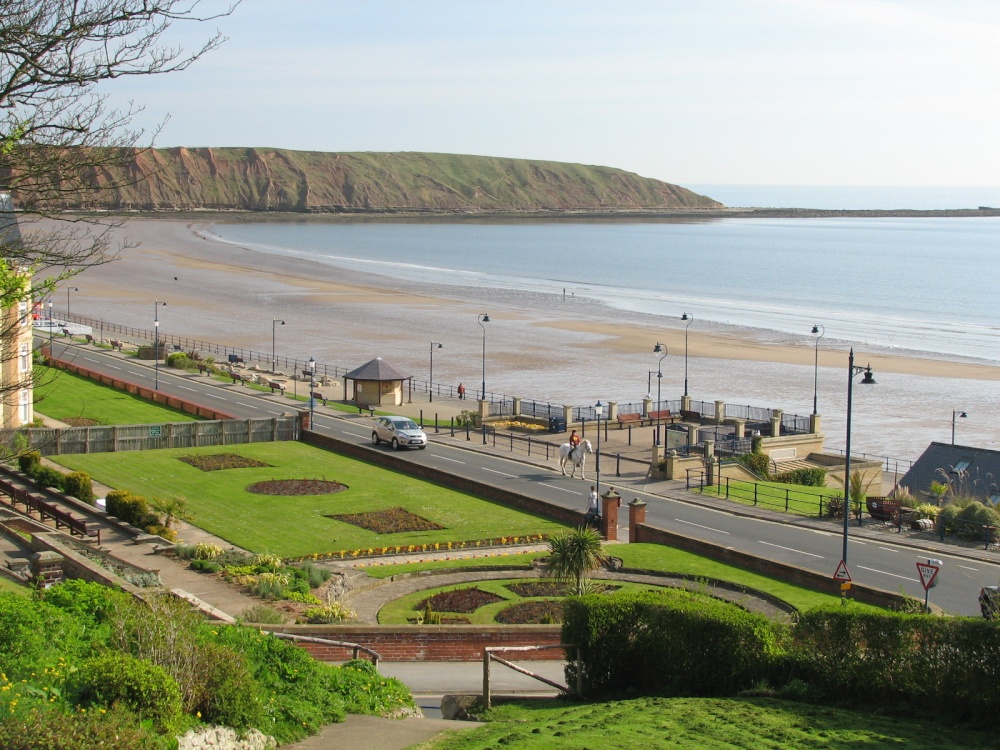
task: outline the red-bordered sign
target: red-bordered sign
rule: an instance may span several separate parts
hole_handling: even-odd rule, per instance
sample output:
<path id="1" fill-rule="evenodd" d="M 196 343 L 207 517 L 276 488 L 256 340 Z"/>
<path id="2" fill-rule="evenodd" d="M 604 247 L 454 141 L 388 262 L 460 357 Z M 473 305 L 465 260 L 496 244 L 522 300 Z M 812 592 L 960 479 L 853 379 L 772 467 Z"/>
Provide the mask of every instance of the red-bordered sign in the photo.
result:
<path id="1" fill-rule="evenodd" d="M 852 580 L 844 560 L 841 560 L 833 576 L 834 580 L 842 582 L 851 582 Z"/>
<path id="2" fill-rule="evenodd" d="M 936 577 L 941 567 L 933 564 L 917 562 L 916 565 L 920 576 L 921 582 L 925 590 L 928 590 L 934 586 L 936 581 Z"/>

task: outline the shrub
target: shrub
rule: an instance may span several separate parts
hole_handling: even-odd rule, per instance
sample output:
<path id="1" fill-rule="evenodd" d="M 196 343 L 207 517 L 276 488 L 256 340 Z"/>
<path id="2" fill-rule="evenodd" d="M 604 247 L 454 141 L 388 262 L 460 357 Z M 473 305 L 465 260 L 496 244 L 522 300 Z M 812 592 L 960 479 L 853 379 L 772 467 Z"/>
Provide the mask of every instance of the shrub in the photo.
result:
<path id="1" fill-rule="evenodd" d="M 0 672 L 14 681 L 57 664 L 62 657 L 73 659 L 85 651 L 86 629 L 71 615 L 50 604 L 12 593 L 0 594 Z"/>
<path id="2" fill-rule="evenodd" d="M 205 542 L 201 542 L 195 545 L 194 552 L 194 558 L 202 560 L 216 560 L 223 554 L 223 550 L 217 545 Z M 220 564 L 223 562 L 220 559 Z"/>
<path id="3" fill-rule="evenodd" d="M 257 683 L 247 667 L 245 656 L 225 646 L 212 642 L 199 644 L 198 683 L 202 691 L 192 708 L 200 713 L 203 721 L 239 729 L 247 729 L 258 725 L 264 716 L 263 705 L 258 695 Z"/>
<path id="4" fill-rule="evenodd" d="M 109 514 L 124 522 L 140 528 L 157 524 L 158 520 L 150 510 L 145 498 L 124 490 L 113 490 L 106 496 L 106 509 Z"/>
<path id="5" fill-rule="evenodd" d="M 162 668 L 142 659 L 126 654 L 112 652 L 83 662 L 68 680 L 68 685 L 79 705 L 110 707 L 120 704 L 132 711 L 141 719 L 149 719 L 161 731 L 166 731 L 178 724 L 181 716 L 181 693 L 176 681 Z"/>
<path id="6" fill-rule="evenodd" d="M 221 566 L 214 561 L 201 559 L 193 559 L 189 564 L 190 569 L 196 572 L 210 574 L 219 572 L 221 570 Z"/>
<path id="7" fill-rule="evenodd" d="M 147 730 L 140 726 L 137 718 L 123 707 L 114 707 L 106 713 L 94 712 L 82 712 L 66 713 L 55 707 L 48 710 L 27 712 L 23 717 L 9 718 L 0 723 L 0 746 L 6 750 L 36 750 L 41 747 L 50 750 L 106 750 L 111 747 L 117 750 L 148 750 L 153 746 L 153 738 Z"/>
<path id="8" fill-rule="evenodd" d="M 379 674 L 378 670 L 370 661 L 363 659 L 353 659 L 328 673 L 330 689 L 343 696 L 348 711 L 353 714 L 372 715 L 394 715 L 404 708 L 413 709 L 414 705 L 408 689 L 397 678 L 387 678 Z"/>
<path id="9" fill-rule="evenodd" d="M 93 491 L 91 479 L 88 473 L 81 471 L 66 474 L 63 479 L 63 488 L 65 493 L 91 505 L 95 505 L 95 496 Z"/>
<path id="10" fill-rule="evenodd" d="M 766 454 L 757 452 L 747 454 L 743 454 L 737 458 L 738 462 L 763 479 L 767 480 L 770 476 L 770 459 Z"/>
<path id="11" fill-rule="evenodd" d="M 609 597 L 594 595 L 567 599 L 564 604 L 563 642 L 580 644 L 586 655 L 583 664 L 585 684 L 588 690 L 600 693 L 634 690 L 672 695 L 701 696 L 731 695 L 770 678 L 775 668 L 781 629 L 761 615 L 749 613 L 732 604 L 682 590 L 666 590 Z M 574 662 L 566 667 L 568 684 L 574 684 L 577 666 Z"/>
<path id="12" fill-rule="evenodd" d="M 322 606 L 307 608 L 302 614 L 303 620 L 309 624 L 333 624 L 353 620 L 356 616 L 355 612 L 339 602 L 330 602 Z M 431 613 L 432 621 L 425 620 L 424 624 L 440 624 L 440 613 Z"/>
<path id="13" fill-rule="evenodd" d="M 193 364 L 187 354 L 180 352 L 175 352 L 168 355 L 166 359 L 166 366 L 186 370 L 192 368 Z"/>
<path id="14" fill-rule="evenodd" d="M 32 451 L 21 454 L 18 458 L 18 465 L 21 472 L 27 475 L 31 476 L 36 468 L 41 465 L 41 455 L 39 451 Z"/>
<path id="15" fill-rule="evenodd" d="M 825 486 L 826 482 L 826 469 L 818 468 L 801 468 L 781 473 L 770 478 L 774 481 L 791 484 L 820 487 Z"/>
<path id="16" fill-rule="evenodd" d="M 64 475 L 59 471 L 50 467 L 39 465 L 34 470 L 31 476 L 38 485 L 55 489 L 62 490 L 64 486 Z"/>
<path id="17" fill-rule="evenodd" d="M 268 553 L 255 554 L 253 558 L 253 565 L 271 569 L 277 569 L 283 567 L 283 561 L 279 556 Z"/>
<path id="18" fill-rule="evenodd" d="M 242 622 L 261 624 L 272 624 L 277 625 L 284 624 L 286 618 L 283 612 L 273 607 L 263 604 L 259 604 L 250 607 L 243 612 L 238 619 Z"/>
<path id="19" fill-rule="evenodd" d="M 289 577 L 283 574 L 273 573 L 261 573 L 257 578 L 254 588 L 254 593 L 258 596 L 264 599 L 279 599 L 283 598 L 285 590 L 288 585 Z"/>
<path id="20" fill-rule="evenodd" d="M 929 503 L 923 503 L 915 506 L 913 509 L 915 519 L 935 519 L 937 516 L 940 509 L 937 505 Z"/>
<path id="21" fill-rule="evenodd" d="M 130 596 L 120 591 L 112 589 L 100 584 L 88 582 L 81 579 L 67 579 L 62 582 L 38 593 L 38 597 L 47 604 L 94 624 L 107 622 L 117 603 L 129 600 Z"/>

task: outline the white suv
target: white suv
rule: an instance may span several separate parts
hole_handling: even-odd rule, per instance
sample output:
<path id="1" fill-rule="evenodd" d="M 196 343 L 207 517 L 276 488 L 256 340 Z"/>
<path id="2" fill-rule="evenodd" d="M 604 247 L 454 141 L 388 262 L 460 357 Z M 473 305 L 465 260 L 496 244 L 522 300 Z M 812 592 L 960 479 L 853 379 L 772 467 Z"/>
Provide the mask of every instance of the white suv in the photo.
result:
<path id="1" fill-rule="evenodd" d="M 424 431 L 412 420 L 406 417 L 398 416 L 380 416 L 375 419 L 371 439 L 373 444 L 377 446 L 383 441 L 391 444 L 392 448 L 397 450 L 406 447 L 414 447 L 423 450 L 427 445 L 427 437 Z"/>

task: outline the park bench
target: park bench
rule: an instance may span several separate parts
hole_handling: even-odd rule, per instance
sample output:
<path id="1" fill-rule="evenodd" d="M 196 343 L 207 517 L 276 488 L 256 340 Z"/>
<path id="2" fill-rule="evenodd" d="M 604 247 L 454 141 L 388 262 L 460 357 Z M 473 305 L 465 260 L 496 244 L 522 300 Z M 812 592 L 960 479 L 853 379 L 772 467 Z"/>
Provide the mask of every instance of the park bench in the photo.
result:
<path id="1" fill-rule="evenodd" d="M 359 411 L 359 414 L 364 411 L 368 411 L 370 416 L 374 418 L 375 412 L 375 406 L 362 402 L 356 402 L 356 405 Z"/>
<path id="2" fill-rule="evenodd" d="M 277 390 L 282 394 L 284 394 L 286 385 L 282 382 L 271 380 L 266 381 L 267 386 L 271 389 L 271 393 L 273 393 Z"/>
<path id="3" fill-rule="evenodd" d="M 244 358 L 238 355 L 234 354 L 228 354 L 228 362 L 233 365 L 238 364 L 245 364 Z"/>
<path id="4" fill-rule="evenodd" d="M 62 327 L 61 330 L 62 334 L 67 337 L 71 337 L 72 335 L 70 331 L 67 327 Z"/>
<path id="5" fill-rule="evenodd" d="M 321 401 L 324 406 L 328 405 L 327 404 L 327 399 L 322 393 L 315 391 L 310 391 L 310 399 Z"/>
<path id="6" fill-rule="evenodd" d="M 116 349 L 122 352 L 124 347 L 124 342 L 116 339 L 111 339 L 109 342 L 113 349 Z"/>
<path id="7" fill-rule="evenodd" d="M 209 368 L 207 364 L 200 362 L 196 363 L 199 374 L 209 374 Z"/>
<path id="8" fill-rule="evenodd" d="M 898 517 L 900 510 L 900 501 L 896 499 L 883 496 L 866 496 L 866 503 L 867 510 L 872 519 L 883 521 L 895 521 Z"/>
<path id="9" fill-rule="evenodd" d="M 694 422 L 692 423 L 702 424 L 704 420 L 701 412 L 692 410 L 680 410 L 681 422 Z"/>
<path id="10" fill-rule="evenodd" d="M 233 371 L 229 371 L 228 374 L 231 379 L 233 384 L 244 384 L 246 381 L 246 379 L 242 373 L 237 372 Z"/>
<path id="11" fill-rule="evenodd" d="M 85 337 L 88 344 L 96 344 L 97 342 L 94 336 L 93 335 L 88 333 L 89 334 L 85 334 Z"/>
<path id="12" fill-rule="evenodd" d="M 642 426 L 643 418 L 640 413 L 619 413 L 616 417 L 621 429 L 627 424 L 636 424 Z"/>
<path id="13" fill-rule="evenodd" d="M 672 415 L 670 410 L 660 410 L 656 411 L 651 411 L 647 414 L 647 418 L 651 423 L 672 421 Z"/>

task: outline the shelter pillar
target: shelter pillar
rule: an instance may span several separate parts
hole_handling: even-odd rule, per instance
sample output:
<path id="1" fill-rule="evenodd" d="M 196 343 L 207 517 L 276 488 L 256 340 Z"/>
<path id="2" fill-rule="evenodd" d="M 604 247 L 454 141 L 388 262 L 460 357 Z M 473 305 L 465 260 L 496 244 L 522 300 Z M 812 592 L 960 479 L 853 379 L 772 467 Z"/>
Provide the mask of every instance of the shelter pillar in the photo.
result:
<path id="1" fill-rule="evenodd" d="M 618 519 L 618 512 L 621 505 L 621 498 L 612 486 L 601 498 L 602 504 L 601 533 L 606 541 L 617 541 Z"/>
<path id="2" fill-rule="evenodd" d="M 638 543 L 638 534 L 637 529 L 639 525 L 645 523 L 646 507 L 646 503 L 638 498 L 636 498 L 629 504 L 629 543 Z"/>

